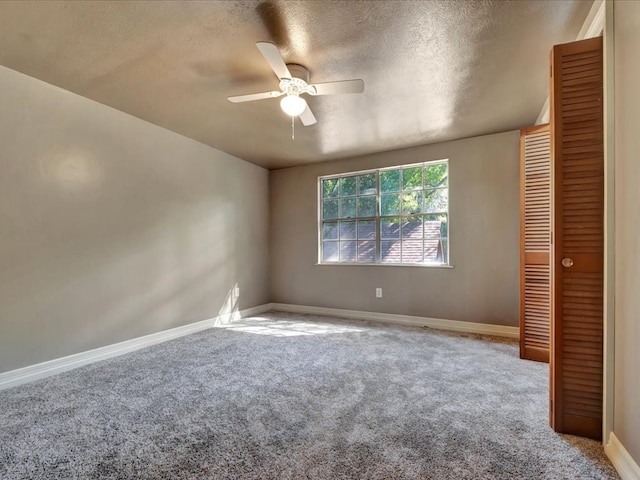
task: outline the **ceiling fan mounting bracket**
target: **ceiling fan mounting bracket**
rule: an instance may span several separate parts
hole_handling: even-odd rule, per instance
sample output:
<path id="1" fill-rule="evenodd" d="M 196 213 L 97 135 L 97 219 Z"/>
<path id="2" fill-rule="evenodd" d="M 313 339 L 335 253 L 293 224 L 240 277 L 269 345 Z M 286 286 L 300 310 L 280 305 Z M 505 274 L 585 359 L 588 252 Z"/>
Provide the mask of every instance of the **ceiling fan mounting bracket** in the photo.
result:
<path id="1" fill-rule="evenodd" d="M 304 81 L 308 85 L 310 76 L 309 71 L 306 67 L 298 64 L 286 64 L 289 71 L 294 79 L 300 79 Z"/>

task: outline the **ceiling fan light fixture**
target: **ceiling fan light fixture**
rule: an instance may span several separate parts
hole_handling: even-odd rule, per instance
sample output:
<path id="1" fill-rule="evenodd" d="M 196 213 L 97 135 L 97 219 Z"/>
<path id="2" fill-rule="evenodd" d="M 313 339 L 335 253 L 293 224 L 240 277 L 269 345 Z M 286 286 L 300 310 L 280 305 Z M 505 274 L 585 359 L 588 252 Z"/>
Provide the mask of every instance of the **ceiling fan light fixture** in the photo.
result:
<path id="1" fill-rule="evenodd" d="M 280 104 L 281 108 L 287 115 L 294 116 L 298 116 L 304 112 L 307 107 L 306 101 L 297 94 L 288 94 L 280 100 Z"/>

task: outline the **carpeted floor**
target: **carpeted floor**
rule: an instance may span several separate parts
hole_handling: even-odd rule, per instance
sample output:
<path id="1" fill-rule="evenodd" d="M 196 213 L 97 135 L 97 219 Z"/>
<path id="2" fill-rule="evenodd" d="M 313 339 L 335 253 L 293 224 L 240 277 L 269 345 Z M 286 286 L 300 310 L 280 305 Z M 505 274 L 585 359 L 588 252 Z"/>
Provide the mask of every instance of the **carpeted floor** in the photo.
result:
<path id="1" fill-rule="evenodd" d="M 323 317 L 270 313 L 228 327 L 209 330 L 12 389 L 0 391 L 0 479 L 344 479 L 618 479 L 598 442 L 553 433 L 547 425 L 548 365 L 519 360 L 516 342 L 409 327 L 385 326 Z"/>

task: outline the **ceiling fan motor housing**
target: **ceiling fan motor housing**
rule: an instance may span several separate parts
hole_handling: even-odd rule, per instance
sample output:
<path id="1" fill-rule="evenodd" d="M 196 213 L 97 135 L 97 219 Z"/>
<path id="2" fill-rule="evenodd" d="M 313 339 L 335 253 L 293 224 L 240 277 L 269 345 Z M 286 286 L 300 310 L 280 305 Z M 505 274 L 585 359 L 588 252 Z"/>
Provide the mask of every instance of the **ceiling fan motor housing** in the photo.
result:
<path id="1" fill-rule="evenodd" d="M 309 79 L 309 71 L 304 66 L 297 64 L 287 64 L 287 67 L 292 77 L 291 79 L 285 78 L 281 79 L 279 86 L 282 91 L 290 95 L 297 95 L 305 93 L 311 94 L 315 94 L 315 89 L 311 86 L 308 85 Z"/>
<path id="2" fill-rule="evenodd" d="M 287 64 L 287 67 L 293 78 L 303 80 L 307 85 L 309 82 L 309 70 L 303 66 L 298 64 Z"/>

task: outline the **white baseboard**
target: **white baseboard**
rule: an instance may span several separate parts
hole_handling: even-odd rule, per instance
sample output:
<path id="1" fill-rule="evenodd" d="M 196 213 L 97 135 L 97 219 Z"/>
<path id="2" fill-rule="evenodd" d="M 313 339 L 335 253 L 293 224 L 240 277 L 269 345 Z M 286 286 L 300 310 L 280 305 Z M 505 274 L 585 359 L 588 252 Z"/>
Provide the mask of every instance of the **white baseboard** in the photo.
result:
<path id="1" fill-rule="evenodd" d="M 512 338 L 519 338 L 519 327 L 467 322 L 434 318 L 382 313 L 341 309 L 308 306 L 276 303 L 270 303 L 271 309 L 285 312 L 309 314 L 325 315 L 389 323 L 435 328 L 445 330 L 460 332 L 498 336 Z"/>
<path id="2" fill-rule="evenodd" d="M 9 388 L 67 371 L 92 363 L 121 355 L 150 346 L 244 318 L 274 310 L 296 313 L 316 314 L 407 325 L 422 326 L 452 331 L 518 338 L 520 329 L 513 327 L 412 316 L 329 308 L 275 303 L 271 303 L 217 316 L 213 318 L 128 340 L 114 344 L 79 353 L 6 372 L 0 374 L 0 389 Z"/>
<path id="3" fill-rule="evenodd" d="M 623 480 L 640 480 L 640 466 L 633 458 L 613 432 L 609 435 L 609 440 L 605 446 L 605 452 L 622 479 Z"/>
<path id="4" fill-rule="evenodd" d="M 245 318 L 264 313 L 270 311 L 272 308 L 270 303 L 269 303 L 249 308 L 239 311 L 240 318 Z"/>
<path id="5" fill-rule="evenodd" d="M 114 357 L 160 343 L 194 333 L 239 319 L 266 312 L 271 309 L 270 304 L 266 304 L 227 314 L 222 314 L 216 317 L 155 333 L 98 348 L 10 371 L 0 374 L 0 389 L 9 388 L 67 371 L 92 363 Z"/>

